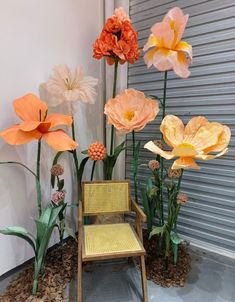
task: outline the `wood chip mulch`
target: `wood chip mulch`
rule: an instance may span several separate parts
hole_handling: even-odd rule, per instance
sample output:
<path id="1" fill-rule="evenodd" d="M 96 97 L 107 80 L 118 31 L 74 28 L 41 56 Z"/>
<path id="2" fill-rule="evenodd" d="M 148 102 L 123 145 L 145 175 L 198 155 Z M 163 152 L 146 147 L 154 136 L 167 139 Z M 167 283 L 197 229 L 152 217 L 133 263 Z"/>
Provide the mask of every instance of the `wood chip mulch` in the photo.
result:
<path id="1" fill-rule="evenodd" d="M 73 239 L 69 239 L 64 243 L 63 254 L 63 261 L 61 255 L 61 251 L 59 247 L 56 248 L 50 251 L 49 252 L 46 259 L 44 273 L 39 279 L 38 284 L 38 291 L 36 296 L 32 296 L 31 293 L 33 278 L 33 263 L 29 263 L 26 268 L 22 271 L 14 281 L 12 281 L 4 293 L 0 295 L 0 302 L 56 302 L 67 301 L 65 291 L 66 284 L 72 279 L 77 271 L 77 242 Z"/>
<path id="2" fill-rule="evenodd" d="M 145 229 L 143 234 L 144 240 L 144 245 L 147 253 L 146 260 L 146 269 L 147 279 L 151 280 L 155 283 L 163 287 L 184 287 L 188 274 L 191 269 L 191 258 L 188 252 L 188 245 L 183 243 L 179 245 L 178 254 L 178 261 L 177 265 L 174 265 L 173 260 L 173 252 L 171 251 L 168 264 L 168 268 L 166 268 L 166 262 L 164 257 L 160 254 L 159 247 L 159 236 L 153 236 L 149 241 L 148 237 L 148 233 Z"/>

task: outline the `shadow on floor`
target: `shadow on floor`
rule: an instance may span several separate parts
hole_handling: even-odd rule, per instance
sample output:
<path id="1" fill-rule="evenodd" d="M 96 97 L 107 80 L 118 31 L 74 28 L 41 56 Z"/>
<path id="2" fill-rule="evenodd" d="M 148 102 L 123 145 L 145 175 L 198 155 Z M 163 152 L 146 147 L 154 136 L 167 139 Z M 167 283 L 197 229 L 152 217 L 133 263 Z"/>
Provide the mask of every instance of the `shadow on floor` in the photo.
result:
<path id="1" fill-rule="evenodd" d="M 149 302 L 235 302 L 235 264 L 233 260 L 220 256 L 215 256 L 211 253 L 206 253 L 199 250 L 194 250 L 191 252 L 192 258 L 192 269 L 188 277 L 187 284 L 182 288 L 162 288 L 150 281 L 148 281 Z M 133 266 L 126 262 L 110 263 L 99 263 L 86 264 L 83 275 L 83 302 L 137 302 L 142 301 L 142 295 L 139 271 Z M 69 298 L 68 302 L 76 302 L 76 279 L 67 288 Z"/>

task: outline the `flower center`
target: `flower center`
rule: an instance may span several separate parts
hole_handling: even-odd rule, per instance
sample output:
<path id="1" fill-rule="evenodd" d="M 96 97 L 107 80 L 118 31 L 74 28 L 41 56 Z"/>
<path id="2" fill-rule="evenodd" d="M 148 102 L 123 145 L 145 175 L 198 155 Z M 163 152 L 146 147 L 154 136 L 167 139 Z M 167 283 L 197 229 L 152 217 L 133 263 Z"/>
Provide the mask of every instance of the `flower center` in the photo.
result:
<path id="1" fill-rule="evenodd" d="M 124 114 L 124 118 L 129 122 L 134 118 L 135 114 L 135 112 L 133 111 L 126 111 Z"/>
<path id="2" fill-rule="evenodd" d="M 194 146 L 188 143 L 187 143 L 184 142 L 180 144 L 173 149 L 173 151 L 172 151 L 175 156 L 184 157 L 193 157 L 198 154 L 198 153 Z"/>

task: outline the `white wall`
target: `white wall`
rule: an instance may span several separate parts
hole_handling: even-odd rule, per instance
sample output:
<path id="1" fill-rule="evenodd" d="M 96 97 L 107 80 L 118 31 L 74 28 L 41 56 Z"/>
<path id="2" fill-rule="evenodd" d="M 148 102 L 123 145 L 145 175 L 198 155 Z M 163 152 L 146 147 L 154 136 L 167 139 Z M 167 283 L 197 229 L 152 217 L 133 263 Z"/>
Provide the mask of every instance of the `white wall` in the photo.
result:
<path id="1" fill-rule="evenodd" d="M 38 93 L 38 87 L 40 83 L 46 81 L 54 65 L 64 63 L 73 67 L 81 63 L 89 74 L 100 79 L 99 94 L 96 105 L 82 105 L 77 115 L 77 129 L 80 148 L 85 149 L 89 143 L 97 139 L 102 139 L 102 122 L 103 100 L 102 96 L 103 88 L 101 75 L 103 63 L 92 58 L 92 44 L 99 33 L 103 23 L 103 0 L 9 0 L 0 0 L 0 81 L 1 85 L 0 94 L 0 131 L 19 121 L 12 109 L 12 100 L 29 92 Z M 22 225 L 34 233 L 34 224 L 33 219 L 37 214 L 34 180 L 30 175 L 19 167 L 13 166 L 0 166 L 0 227 L 12 225 Z M 33 255 L 30 247 L 21 240 L 14 237 L 0 235 L 0 275 L 29 259 Z M 0 139 L 0 161 L 15 160 L 27 164 L 31 169 L 35 169 L 36 151 L 36 143 L 14 147 L 8 145 Z M 44 189 L 43 194 L 45 202 L 50 199 L 49 171 L 54 153 L 44 143 L 42 153 L 43 171 L 42 176 Z M 67 197 L 68 203 L 74 196 L 71 192 L 72 182 L 68 158 L 65 157 L 66 169 L 66 180 L 65 187 L 69 193 Z"/>

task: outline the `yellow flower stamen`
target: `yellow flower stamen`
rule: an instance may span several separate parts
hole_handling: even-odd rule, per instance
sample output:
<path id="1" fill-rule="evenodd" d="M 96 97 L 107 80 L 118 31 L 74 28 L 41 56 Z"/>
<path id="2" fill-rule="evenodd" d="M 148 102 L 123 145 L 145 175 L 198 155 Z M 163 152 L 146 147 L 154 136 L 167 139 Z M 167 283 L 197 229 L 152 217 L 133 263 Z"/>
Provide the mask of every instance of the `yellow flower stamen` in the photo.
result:
<path id="1" fill-rule="evenodd" d="M 129 121 L 132 121 L 133 117 L 134 119 L 135 113 L 134 111 L 127 111 L 124 113 L 124 117 L 127 121 L 131 122 Z"/>

